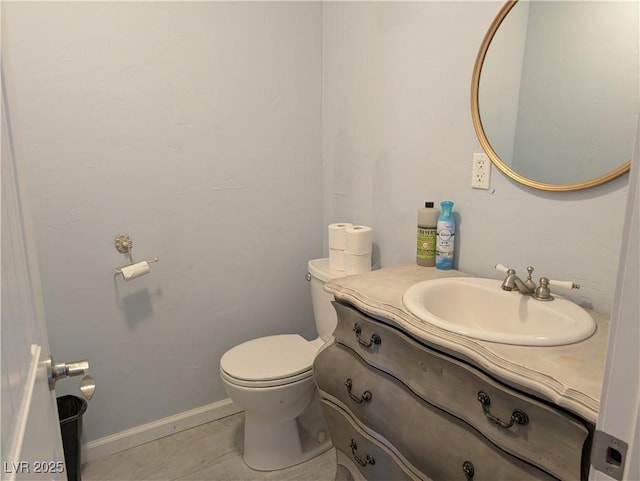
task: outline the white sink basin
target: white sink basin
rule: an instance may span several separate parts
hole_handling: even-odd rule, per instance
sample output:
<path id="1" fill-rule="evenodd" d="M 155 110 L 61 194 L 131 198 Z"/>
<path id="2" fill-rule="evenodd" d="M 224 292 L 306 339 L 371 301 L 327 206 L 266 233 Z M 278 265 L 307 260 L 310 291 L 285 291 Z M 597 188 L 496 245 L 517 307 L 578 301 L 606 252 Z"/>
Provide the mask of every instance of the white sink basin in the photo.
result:
<path id="1" fill-rule="evenodd" d="M 446 330 L 477 339 L 506 344 L 534 346 L 550 346 L 570 344 L 586 339 L 595 331 L 595 321 L 587 312 L 573 302 L 556 296 L 553 301 L 538 301 L 529 296 L 525 296 L 517 292 L 509 292 L 501 289 L 501 281 L 490 279 L 467 277 L 452 277 L 420 282 L 408 288 L 403 297 L 404 306 L 414 315 L 421 320 Z"/>

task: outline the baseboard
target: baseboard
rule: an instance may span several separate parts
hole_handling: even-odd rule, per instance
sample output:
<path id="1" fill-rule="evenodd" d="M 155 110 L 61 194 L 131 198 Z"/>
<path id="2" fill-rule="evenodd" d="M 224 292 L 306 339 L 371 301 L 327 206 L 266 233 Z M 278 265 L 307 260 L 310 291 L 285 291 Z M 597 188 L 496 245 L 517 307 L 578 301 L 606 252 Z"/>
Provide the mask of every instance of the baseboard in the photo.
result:
<path id="1" fill-rule="evenodd" d="M 126 430 L 118 433 L 85 443 L 82 447 L 82 462 L 85 463 L 111 455 L 126 449 L 150 442 L 168 435 L 198 426 L 242 411 L 230 398 L 221 401 L 180 413 Z"/>

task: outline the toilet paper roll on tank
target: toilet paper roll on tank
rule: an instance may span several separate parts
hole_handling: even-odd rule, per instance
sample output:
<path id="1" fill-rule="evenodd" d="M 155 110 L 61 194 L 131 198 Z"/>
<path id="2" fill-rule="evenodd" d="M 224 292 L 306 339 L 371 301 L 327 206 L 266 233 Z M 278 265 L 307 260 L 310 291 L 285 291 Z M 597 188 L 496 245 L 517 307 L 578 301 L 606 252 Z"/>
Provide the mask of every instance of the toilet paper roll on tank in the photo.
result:
<path id="1" fill-rule="evenodd" d="M 348 274 L 357 274 L 371 271 L 372 233 L 371 227 L 360 225 L 354 225 L 350 223 L 343 222 L 328 225 L 329 251 L 329 258 L 330 268 L 336 270 L 345 272 Z"/>
<path id="2" fill-rule="evenodd" d="M 342 271 L 346 271 L 346 228 L 354 225 L 351 223 L 342 222 L 328 225 L 329 258 L 330 268 L 335 270 Z"/>
<path id="3" fill-rule="evenodd" d="M 345 228 L 346 242 L 346 247 L 345 249 L 347 254 L 358 255 L 364 255 L 372 253 L 372 230 L 369 226 L 356 225 Z"/>
<path id="4" fill-rule="evenodd" d="M 342 223 L 337 223 L 329 224 L 328 229 L 328 240 L 330 249 L 341 250 L 346 250 L 346 229 L 354 226 L 352 223 Z"/>

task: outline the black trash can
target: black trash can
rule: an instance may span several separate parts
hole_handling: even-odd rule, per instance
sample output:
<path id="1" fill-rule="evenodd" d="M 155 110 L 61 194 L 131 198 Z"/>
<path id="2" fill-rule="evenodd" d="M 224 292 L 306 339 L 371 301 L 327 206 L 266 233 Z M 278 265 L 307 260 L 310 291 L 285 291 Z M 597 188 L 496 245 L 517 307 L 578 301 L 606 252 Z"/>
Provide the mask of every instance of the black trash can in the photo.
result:
<path id="1" fill-rule="evenodd" d="M 87 403 L 84 399 L 71 395 L 65 395 L 57 398 L 57 403 L 64 453 L 68 481 L 81 481 L 81 448 L 82 416 L 87 408 Z"/>

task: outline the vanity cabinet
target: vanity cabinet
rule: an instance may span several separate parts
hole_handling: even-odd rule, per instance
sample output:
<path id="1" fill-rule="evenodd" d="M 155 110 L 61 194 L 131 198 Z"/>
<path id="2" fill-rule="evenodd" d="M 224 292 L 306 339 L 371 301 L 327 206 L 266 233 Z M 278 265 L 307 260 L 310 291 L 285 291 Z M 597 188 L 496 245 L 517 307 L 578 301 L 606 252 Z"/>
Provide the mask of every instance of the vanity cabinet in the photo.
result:
<path id="1" fill-rule="evenodd" d="M 346 466 L 355 477 L 363 477 L 368 480 L 431 479 L 435 481 L 463 480 L 580 480 L 584 478 L 583 452 L 589 439 L 587 424 L 577 417 L 499 382 L 475 367 L 430 347 L 389 323 L 374 319 L 343 302 L 333 302 L 339 317 L 334 339 L 321 350 L 314 363 L 314 374 L 335 447 L 352 461 Z"/>

